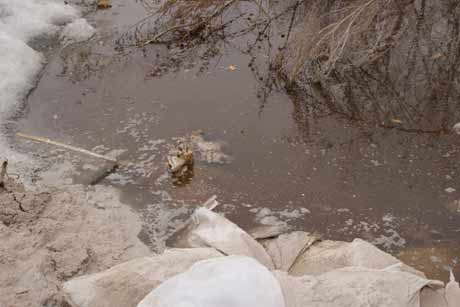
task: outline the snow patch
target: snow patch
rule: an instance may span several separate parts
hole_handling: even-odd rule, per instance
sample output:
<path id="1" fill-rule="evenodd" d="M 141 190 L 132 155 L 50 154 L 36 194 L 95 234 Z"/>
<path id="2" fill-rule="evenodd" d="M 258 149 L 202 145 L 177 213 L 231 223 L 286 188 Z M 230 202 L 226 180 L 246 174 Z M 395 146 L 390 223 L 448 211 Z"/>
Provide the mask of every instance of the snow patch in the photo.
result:
<path id="1" fill-rule="evenodd" d="M 55 34 L 59 30 L 61 26 L 74 20 L 79 16 L 79 11 L 69 5 L 65 5 L 63 1 L 43 0 L 30 0 L 26 1 L 10 0 L 0 0 L 0 20 L 1 26 L 0 31 L 7 33 L 12 39 L 22 41 L 26 43 L 31 39 L 42 34 Z"/>
<path id="2" fill-rule="evenodd" d="M 61 34 L 61 38 L 65 44 L 75 43 L 87 41 L 89 39 L 95 34 L 95 30 L 84 18 L 80 18 L 69 24 L 65 26 Z"/>
<path id="3" fill-rule="evenodd" d="M 44 63 L 44 57 L 29 45 L 30 41 L 34 38 L 41 35 L 55 35 L 63 25 L 78 18 L 79 13 L 76 9 L 57 0 L 29 0 L 25 1 L 13 0 L 0 0 L 0 116 L 0 127 L 3 129 L 7 120 L 13 116 L 27 94 L 34 86 L 36 78 Z M 8 155 L 9 159 L 13 160 L 16 155 L 7 144 L 5 137 L 0 136 L 0 144 L 4 155 Z"/>

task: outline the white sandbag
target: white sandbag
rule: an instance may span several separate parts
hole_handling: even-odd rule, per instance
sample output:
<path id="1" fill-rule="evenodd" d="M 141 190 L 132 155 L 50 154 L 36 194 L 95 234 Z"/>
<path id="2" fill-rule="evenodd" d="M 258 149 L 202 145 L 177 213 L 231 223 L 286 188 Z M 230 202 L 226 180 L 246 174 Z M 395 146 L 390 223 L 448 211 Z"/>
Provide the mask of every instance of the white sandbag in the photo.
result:
<path id="1" fill-rule="evenodd" d="M 400 266 L 399 270 L 409 272 L 420 276 L 425 277 L 423 273 L 403 264 L 396 258 L 382 251 L 373 245 L 361 239 L 355 239 L 353 242 L 325 241 L 318 242 L 312 246 L 299 257 L 289 272 L 291 275 L 300 276 L 307 274 L 312 275 L 318 275 L 335 269 L 349 267 L 360 267 L 376 269 L 382 269 L 398 263 Z"/>
<path id="2" fill-rule="evenodd" d="M 168 280 L 159 286 L 143 299 L 137 307 L 285 307 L 284 300 L 281 288 L 277 280 L 268 269 L 252 258 L 241 256 L 230 256 L 201 261 L 192 266 L 189 270 Z"/>
<path id="3" fill-rule="evenodd" d="M 454 275 L 451 270 L 450 276 L 450 280 L 446 286 L 445 291 L 445 295 L 448 306 L 449 307 L 456 307 L 460 306 L 460 289 L 459 284 L 455 279 Z"/>
<path id="4" fill-rule="evenodd" d="M 261 244 L 260 244 L 235 224 L 223 217 L 205 208 L 199 208 L 194 213 L 191 218 L 188 226 L 182 232 L 180 240 L 182 246 L 191 247 L 212 247 L 227 255 L 241 255 L 251 257 L 257 260 L 271 270 L 274 268 L 272 260 Z"/>
<path id="5" fill-rule="evenodd" d="M 425 287 L 421 292 L 420 299 L 421 303 L 420 307 L 456 307 L 460 306 L 460 288 L 458 282 L 456 282 L 453 273 L 451 272 L 450 279 L 445 288 L 442 282 L 439 282 L 437 289 L 433 284 L 434 282 L 429 287 Z"/>
<path id="6" fill-rule="evenodd" d="M 440 287 L 439 283 L 431 281 L 413 274 L 392 269 L 388 270 L 384 269 L 382 270 L 354 267 L 333 270 L 326 273 L 315 276 L 308 275 L 300 277 L 293 277 L 284 272 L 278 271 L 274 273 L 281 285 L 285 299 L 286 307 L 368 307 L 372 306 L 385 307 L 420 307 L 420 293 L 423 288 L 432 284 L 436 288 Z"/>
<path id="7" fill-rule="evenodd" d="M 248 232 L 251 237 L 257 240 L 266 239 L 272 239 L 284 234 L 288 233 L 290 228 L 289 227 L 286 223 L 276 223 L 278 224 L 270 225 L 259 225 L 252 229 Z"/>
<path id="8" fill-rule="evenodd" d="M 420 296 L 420 307 L 449 307 L 445 298 L 445 289 L 442 287 L 436 290 L 429 287 L 426 287 L 421 291 Z"/>
<path id="9" fill-rule="evenodd" d="M 70 302 L 80 307 L 134 307 L 153 289 L 164 281 L 174 276 L 187 270 L 195 263 L 201 260 L 223 256 L 213 248 L 197 248 L 195 249 L 176 249 L 166 250 L 163 254 L 152 257 L 139 258 L 116 266 L 106 271 L 73 279 L 65 283 L 63 288 L 69 298 Z"/>
<path id="10" fill-rule="evenodd" d="M 267 240 L 262 243 L 270 257 L 272 258 L 276 270 L 289 271 L 299 257 L 317 241 L 317 236 L 311 234 L 306 232 L 299 232 L 292 232 L 287 234 L 283 234 L 274 239 Z"/>

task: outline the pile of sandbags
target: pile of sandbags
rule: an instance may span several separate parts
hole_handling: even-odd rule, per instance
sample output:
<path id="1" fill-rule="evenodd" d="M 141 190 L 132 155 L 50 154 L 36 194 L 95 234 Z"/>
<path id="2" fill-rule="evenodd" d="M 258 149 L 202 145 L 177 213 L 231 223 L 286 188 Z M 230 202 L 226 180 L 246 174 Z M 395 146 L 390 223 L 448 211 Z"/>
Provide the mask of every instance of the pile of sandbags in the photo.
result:
<path id="1" fill-rule="evenodd" d="M 445 288 L 441 281 L 428 280 L 424 274 L 402 263 L 397 259 L 362 240 L 356 239 L 352 242 L 319 241 L 314 235 L 303 232 L 284 234 L 258 242 L 236 225 L 225 218 L 205 208 L 200 208 L 195 212 L 186 228 L 182 230 L 178 240 L 181 248 L 171 249 L 160 255 L 134 260 L 97 274 L 76 278 L 65 283 L 64 288 L 70 304 L 81 307 L 234 307 L 299 307 L 352 306 L 449 307 L 460 306 L 460 289 L 453 276 Z"/>

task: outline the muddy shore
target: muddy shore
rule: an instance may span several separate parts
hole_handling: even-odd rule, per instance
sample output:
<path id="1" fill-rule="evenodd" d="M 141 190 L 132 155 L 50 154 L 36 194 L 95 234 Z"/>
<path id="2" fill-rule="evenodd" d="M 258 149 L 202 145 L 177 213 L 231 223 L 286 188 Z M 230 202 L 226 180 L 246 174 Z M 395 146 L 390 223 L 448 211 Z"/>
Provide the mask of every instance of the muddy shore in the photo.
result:
<path id="1" fill-rule="evenodd" d="M 64 281 L 83 274 L 99 272 L 112 266 L 137 257 L 153 254 L 137 237 L 141 227 L 140 218 L 125 205 L 118 202 L 118 192 L 113 189 L 105 187 L 96 187 L 92 189 L 86 189 L 82 186 L 68 186 L 64 188 L 37 187 L 37 192 L 27 189 L 19 182 L 9 179 L 0 193 L 0 239 L 2 243 L 0 249 L 0 307 L 23 306 L 61 306 L 61 288 Z"/>

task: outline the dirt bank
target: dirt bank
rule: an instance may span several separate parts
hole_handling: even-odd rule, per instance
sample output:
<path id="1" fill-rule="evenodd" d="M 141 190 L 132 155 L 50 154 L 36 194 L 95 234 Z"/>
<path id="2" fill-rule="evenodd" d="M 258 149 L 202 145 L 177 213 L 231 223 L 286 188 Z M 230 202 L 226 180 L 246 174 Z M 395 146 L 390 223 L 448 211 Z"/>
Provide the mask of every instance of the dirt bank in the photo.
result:
<path id="1" fill-rule="evenodd" d="M 41 193 L 25 189 L 23 185 L 10 179 L 6 183 L 5 188 L 0 191 L 0 255 L 0 307 L 25 306 L 61 306 L 60 292 L 62 283 L 70 278 L 92 272 L 98 272 L 130 259 L 151 254 L 150 250 L 136 238 L 140 230 L 140 222 L 137 216 L 127 207 L 119 202 L 117 192 L 111 188 L 103 187 L 85 188 L 77 185 L 69 186 L 64 189 L 41 188 Z"/>

